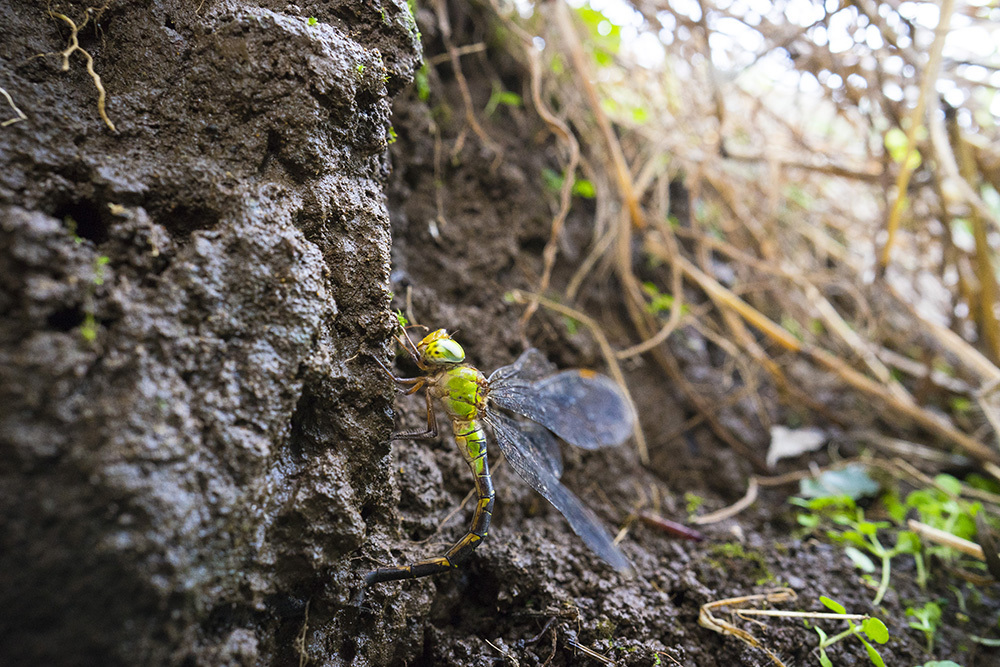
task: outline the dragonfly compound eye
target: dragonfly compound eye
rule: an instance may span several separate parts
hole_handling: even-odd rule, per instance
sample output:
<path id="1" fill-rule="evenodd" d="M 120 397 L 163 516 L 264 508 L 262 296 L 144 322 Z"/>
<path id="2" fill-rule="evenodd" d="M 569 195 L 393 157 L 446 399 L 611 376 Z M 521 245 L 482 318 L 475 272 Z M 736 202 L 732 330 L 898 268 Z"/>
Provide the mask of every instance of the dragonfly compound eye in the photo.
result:
<path id="1" fill-rule="evenodd" d="M 444 338 L 433 342 L 425 349 L 424 356 L 429 360 L 441 363 L 461 363 L 465 358 L 465 354 L 463 348 L 456 342 L 449 338 Z"/>

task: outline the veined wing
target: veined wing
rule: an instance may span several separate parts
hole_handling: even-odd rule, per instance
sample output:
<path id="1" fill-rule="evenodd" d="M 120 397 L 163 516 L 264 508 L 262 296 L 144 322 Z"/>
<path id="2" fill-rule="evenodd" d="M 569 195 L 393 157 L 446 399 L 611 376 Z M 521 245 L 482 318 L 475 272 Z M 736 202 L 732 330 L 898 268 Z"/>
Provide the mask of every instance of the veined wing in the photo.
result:
<path id="1" fill-rule="evenodd" d="M 518 423 L 506 415 L 492 411 L 487 413 L 485 419 L 492 427 L 498 443 L 510 464 L 524 480 L 557 508 L 566 518 L 572 528 L 594 552 L 619 571 L 631 571 L 631 563 L 614 544 L 611 537 L 594 514 L 560 482 L 551 467 L 539 453 L 539 445 L 534 436 L 520 431 Z"/>
<path id="2" fill-rule="evenodd" d="M 534 381 L 549 376 L 557 370 L 555 364 L 549 362 L 541 352 L 534 348 L 529 348 L 522 353 L 514 363 L 497 369 L 489 376 L 488 381 L 502 383 L 511 378 L 517 378 L 524 381 Z"/>
<path id="3" fill-rule="evenodd" d="M 490 377 L 488 398 L 493 404 L 529 418 L 543 425 L 571 444 L 587 449 L 622 444 L 632 432 L 635 416 L 631 403 L 619 387 L 609 378 L 589 371 L 570 370 L 539 378 L 536 370 L 539 366 L 531 357 L 542 355 L 536 350 L 528 350 L 514 364 L 497 369 Z"/>

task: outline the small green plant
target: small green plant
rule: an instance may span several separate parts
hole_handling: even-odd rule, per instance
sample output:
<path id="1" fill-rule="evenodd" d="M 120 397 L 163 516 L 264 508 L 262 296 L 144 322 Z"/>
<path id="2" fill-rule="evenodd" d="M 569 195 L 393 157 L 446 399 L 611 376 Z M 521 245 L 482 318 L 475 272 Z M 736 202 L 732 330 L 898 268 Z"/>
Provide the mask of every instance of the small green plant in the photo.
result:
<path id="1" fill-rule="evenodd" d="M 892 160 L 898 164 L 902 164 L 904 160 L 908 160 L 908 168 L 915 169 L 921 164 L 921 155 L 915 148 L 908 154 L 909 147 L 906 132 L 897 127 L 889 129 L 885 134 L 884 139 L 884 144 Z M 916 143 L 918 144 L 927 139 L 927 130 L 923 127 L 919 127 L 915 135 Z"/>
<path id="2" fill-rule="evenodd" d="M 709 563 L 721 570 L 731 570 L 732 561 L 743 561 L 749 568 L 748 576 L 753 577 L 757 586 L 775 582 L 776 578 L 769 569 L 764 555 L 759 551 L 752 549 L 747 549 L 741 544 L 736 542 L 715 545 L 710 549 L 710 553 L 714 558 L 709 558 Z"/>
<path id="3" fill-rule="evenodd" d="M 883 544 L 878 535 L 879 530 L 888 528 L 893 524 L 885 521 L 870 521 L 865 518 L 864 512 L 848 495 L 841 495 L 810 499 L 792 498 L 791 503 L 811 510 L 810 514 L 800 513 L 797 517 L 799 524 L 810 530 L 818 529 L 824 518 L 835 526 L 825 530 L 826 536 L 835 542 L 854 547 L 847 555 L 865 572 L 874 572 L 877 566 L 868 559 L 869 554 L 881 562 L 881 574 L 873 604 L 879 605 L 888 589 L 891 575 L 891 562 L 894 557 L 903 554 L 912 554 L 917 560 L 918 571 L 923 573 L 924 567 L 919 538 L 914 532 L 905 530 L 896 532 L 896 545 L 890 548 Z"/>
<path id="4" fill-rule="evenodd" d="M 419 99 L 423 102 L 428 102 L 430 95 L 430 88 L 427 65 L 425 62 L 416 73 L 414 79 L 414 84 L 416 87 L 418 99 Z"/>
<path id="5" fill-rule="evenodd" d="M 307 20 L 307 25 L 311 27 L 317 25 L 318 21 L 317 18 L 313 17 L 309 17 Z"/>
<path id="6" fill-rule="evenodd" d="M 559 193 L 563 187 L 564 179 L 563 175 L 551 169 L 546 168 L 542 170 L 541 175 L 547 189 L 554 193 Z M 590 200 L 596 196 L 596 190 L 592 182 L 588 180 L 578 178 L 574 180 L 572 191 L 573 195 Z"/>
<path id="7" fill-rule="evenodd" d="M 838 602 L 825 596 L 820 596 L 820 602 L 829 609 L 837 614 L 843 614 L 848 625 L 847 629 L 833 636 L 829 636 L 819 627 L 813 627 L 821 639 L 818 647 L 820 664 L 824 667 L 832 667 L 833 663 L 826 653 L 826 649 L 840 641 L 855 636 L 865 647 L 870 661 L 877 667 L 885 667 L 884 661 L 871 642 L 885 644 L 889 637 L 888 629 L 882 621 L 873 617 L 865 617 L 858 623 L 852 618 L 846 618 L 846 609 Z"/>
<path id="8" fill-rule="evenodd" d="M 674 295 L 661 293 L 656 285 L 651 282 L 644 282 L 643 289 L 650 298 L 650 302 L 646 306 L 647 311 L 653 315 L 658 315 L 662 313 L 668 313 L 674 305 Z M 686 305 L 682 305 L 681 312 L 686 314 L 690 311 Z"/>
<path id="9" fill-rule="evenodd" d="M 484 109 L 484 115 L 488 117 L 494 113 L 498 106 L 502 105 L 514 107 L 520 107 L 524 104 L 521 96 L 511 91 L 504 90 L 498 81 L 494 81 L 491 95 Z"/>
<path id="10" fill-rule="evenodd" d="M 92 281 L 95 286 L 103 285 L 105 280 L 105 267 L 109 264 L 110 260 L 108 256 L 101 255 L 96 258 L 94 266 L 94 274 Z"/>
<path id="11" fill-rule="evenodd" d="M 365 69 L 365 65 L 362 63 L 358 63 L 356 67 L 356 70 L 358 74 L 362 74 L 363 73 Z"/>
<path id="12" fill-rule="evenodd" d="M 906 610 L 907 617 L 913 617 L 917 620 L 908 622 L 909 627 L 921 631 L 925 634 L 928 654 L 933 652 L 935 634 L 940 624 L 942 613 L 941 607 L 938 603 L 931 601 L 918 608 L 912 607 L 908 607 Z"/>
<path id="13" fill-rule="evenodd" d="M 395 315 L 398 325 L 401 329 L 405 329 L 409 324 L 408 320 L 401 310 L 396 310 Z"/>
<path id="14" fill-rule="evenodd" d="M 701 506 L 702 506 L 705 500 L 704 498 L 696 494 L 687 491 L 684 496 L 686 506 L 686 510 L 689 517 L 693 517 Z"/>
<path id="15" fill-rule="evenodd" d="M 84 341 L 88 343 L 93 343 L 97 337 L 97 329 L 98 327 L 94 313 L 88 310 L 88 311 L 84 313 L 84 319 L 80 326 L 80 334 Z"/>

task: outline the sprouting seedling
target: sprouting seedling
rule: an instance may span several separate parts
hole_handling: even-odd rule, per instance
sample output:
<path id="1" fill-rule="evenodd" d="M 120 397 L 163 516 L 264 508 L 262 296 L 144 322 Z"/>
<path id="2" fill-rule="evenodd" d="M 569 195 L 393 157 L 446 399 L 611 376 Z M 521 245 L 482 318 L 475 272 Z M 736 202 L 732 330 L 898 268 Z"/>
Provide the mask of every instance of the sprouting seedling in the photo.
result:
<path id="1" fill-rule="evenodd" d="M 888 589 L 891 578 L 891 562 L 894 557 L 904 554 L 910 554 L 918 558 L 918 567 L 922 570 L 919 537 L 911 531 L 897 531 L 895 546 L 887 547 L 880 539 L 878 533 L 880 529 L 888 528 L 891 524 L 884 521 L 868 521 L 863 512 L 849 496 L 831 496 L 809 500 L 798 498 L 789 499 L 791 503 L 811 510 L 814 514 L 799 514 L 798 519 L 800 524 L 810 528 L 818 527 L 821 519 L 820 514 L 825 514 L 836 527 L 826 529 L 826 535 L 832 540 L 846 544 L 847 554 L 858 567 L 867 572 L 875 572 L 876 566 L 867 555 L 873 556 L 880 561 L 881 574 L 873 604 L 879 605 Z"/>
<path id="2" fill-rule="evenodd" d="M 914 617 L 917 621 L 910 621 L 908 625 L 911 628 L 922 631 L 925 635 L 928 653 L 933 653 L 934 639 L 935 635 L 940 623 L 942 614 L 941 606 L 935 602 L 931 601 L 918 608 L 912 607 L 908 607 L 906 610 L 907 617 Z"/>
<path id="3" fill-rule="evenodd" d="M 822 667 L 832 667 L 832 662 L 826 653 L 826 649 L 838 642 L 853 636 L 857 638 L 865 647 L 870 661 L 877 667 L 886 667 L 882 657 L 872 645 L 871 641 L 881 644 L 887 643 L 889 637 L 888 630 L 883 622 L 877 618 L 865 615 L 855 615 L 847 614 L 843 605 L 836 601 L 825 596 L 820 596 L 820 602 L 840 618 L 846 621 L 848 625 L 847 629 L 833 636 L 828 636 L 819 626 L 813 628 L 820 637 L 819 652 L 819 659 Z"/>
<path id="4" fill-rule="evenodd" d="M 760 616 L 791 618 L 801 618 L 807 623 L 809 619 L 822 620 L 842 620 L 847 622 L 849 628 L 831 637 L 818 627 L 813 627 L 821 639 L 818 648 L 820 664 L 824 667 L 832 667 L 832 662 L 825 650 L 840 641 L 854 636 L 864 645 L 871 661 L 877 667 L 884 667 L 885 663 L 872 643 L 884 644 L 889 638 L 888 630 L 883 622 L 876 618 L 862 614 L 848 614 L 842 604 L 822 595 L 819 600 L 832 612 L 814 612 L 768 609 L 733 609 L 734 615 L 741 618 Z M 702 606 L 699 615 L 699 624 L 714 631 L 735 637 L 747 644 L 764 651 L 777 666 L 784 667 L 784 663 L 758 639 L 748 632 L 721 618 L 714 616 L 712 612 L 721 608 L 744 604 L 765 602 L 773 604 L 794 600 L 796 596 L 793 589 L 784 588 L 762 595 L 754 595 L 715 601 Z"/>

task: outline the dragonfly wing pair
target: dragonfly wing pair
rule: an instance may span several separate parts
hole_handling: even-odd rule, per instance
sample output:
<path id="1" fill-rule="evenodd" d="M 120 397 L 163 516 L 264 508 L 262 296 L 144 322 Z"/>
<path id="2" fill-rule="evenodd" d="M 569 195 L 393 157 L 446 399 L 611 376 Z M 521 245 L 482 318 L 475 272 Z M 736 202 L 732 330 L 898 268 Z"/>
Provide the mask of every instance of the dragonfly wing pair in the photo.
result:
<path id="1" fill-rule="evenodd" d="M 635 417 L 631 404 L 617 384 L 605 376 L 584 370 L 569 370 L 542 377 L 538 375 L 540 352 L 530 348 L 514 364 L 498 369 L 488 379 L 489 391 L 488 398 L 491 403 L 526 417 L 544 426 L 572 445 L 588 449 L 621 445 L 632 433 Z"/>
<path id="2" fill-rule="evenodd" d="M 535 424 L 519 421 L 495 409 L 487 410 L 485 419 L 492 427 L 501 450 L 517 473 L 565 516 L 573 529 L 593 551 L 618 570 L 629 571 L 632 567 L 592 511 L 558 481 L 563 468 L 557 444 L 550 431 L 572 444 L 587 449 L 619 445 L 631 434 L 635 416 L 630 403 L 618 386 L 608 378 L 590 372 L 575 370 L 546 375 L 552 367 L 537 350 L 527 350 L 513 365 L 500 368 L 489 377 L 488 401 L 492 407 L 499 407 L 531 419 Z"/>

